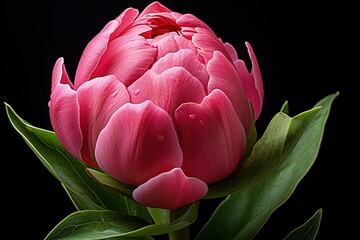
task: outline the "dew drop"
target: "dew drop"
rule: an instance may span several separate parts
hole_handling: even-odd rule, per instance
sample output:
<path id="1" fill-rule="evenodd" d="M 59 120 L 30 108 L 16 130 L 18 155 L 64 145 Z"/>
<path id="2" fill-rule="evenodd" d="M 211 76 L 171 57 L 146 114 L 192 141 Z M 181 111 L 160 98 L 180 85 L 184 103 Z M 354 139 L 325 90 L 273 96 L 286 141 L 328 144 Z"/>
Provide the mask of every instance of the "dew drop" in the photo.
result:
<path id="1" fill-rule="evenodd" d="M 199 120 L 200 125 L 204 125 L 204 121 L 203 120 Z"/>
<path id="2" fill-rule="evenodd" d="M 118 91 L 114 91 L 111 95 L 113 97 L 115 97 L 118 93 L 120 91 L 116 90 Z"/>
<path id="3" fill-rule="evenodd" d="M 190 119 L 194 119 L 196 115 L 194 114 L 190 114 L 189 117 Z"/>
<path id="4" fill-rule="evenodd" d="M 164 136 L 160 134 L 156 134 L 157 137 L 159 141 L 163 141 L 164 140 Z"/>
<path id="5" fill-rule="evenodd" d="M 138 95 L 140 93 L 140 89 L 136 89 L 134 92 L 135 95 Z"/>

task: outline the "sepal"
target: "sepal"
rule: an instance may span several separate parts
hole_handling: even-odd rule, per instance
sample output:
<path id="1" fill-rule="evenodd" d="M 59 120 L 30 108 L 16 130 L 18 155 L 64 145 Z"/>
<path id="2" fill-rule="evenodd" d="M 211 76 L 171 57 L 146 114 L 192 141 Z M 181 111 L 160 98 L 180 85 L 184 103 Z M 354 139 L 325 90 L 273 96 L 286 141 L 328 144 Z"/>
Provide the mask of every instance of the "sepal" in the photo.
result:
<path id="1" fill-rule="evenodd" d="M 98 182 L 103 185 L 108 187 L 113 190 L 125 196 L 132 198 L 132 193 L 135 188 L 134 186 L 127 184 L 123 183 L 112 177 L 103 172 L 90 168 L 85 168 L 86 172 L 91 176 Z"/>

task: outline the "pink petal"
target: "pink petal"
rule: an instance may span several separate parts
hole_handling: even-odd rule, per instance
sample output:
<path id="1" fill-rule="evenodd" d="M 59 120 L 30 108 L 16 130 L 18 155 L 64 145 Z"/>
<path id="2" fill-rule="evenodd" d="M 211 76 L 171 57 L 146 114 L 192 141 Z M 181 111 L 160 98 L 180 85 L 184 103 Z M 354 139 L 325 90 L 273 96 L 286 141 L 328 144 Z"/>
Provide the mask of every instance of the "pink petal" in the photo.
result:
<path id="1" fill-rule="evenodd" d="M 80 127 L 80 113 L 77 93 L 72 89 L 72 85 L 67 75 L 63 61 L 63 58 L 59 58 L 56 63 L 53 70 L 52 81 L 52 90 L 49 103 L 49 110 L 51 123 L 54 131 L 62 144 L 69 152 L 71 154 L 78 159 L 81 160 L 81 155 L 80 151 L 82 144 L 82 140 L 83 138 Z"/>
<path id="2" fill-rule="evenodd" d="M 251 126 L 252 122 L 252 117 L 250 108 L 248 100 L 243 87 L 242 82 L 238 73 L 233 64 L 221 53 L 216 51 L 213 58 L 209 62 L 207 66 L 207 70 L 210 76 L 208 87 L 208 92 L 218 89 L 222 90 L 228 97 L 232 103 L 236 112 L 237 112 L 238 116 L 245 128 L 246 132 L 248 132 Z"/>
<path id="3" fill-rule="evenodd" d="M 229 43 L 224 43 L 224 46 L 227 52 L 231 58 L 231 59 L 234 63 L 237 59 L 238 61 L 238 55 L 236 49 Z"/>
<path id="4" fill-rule="evenodd" d="M 197 60 L 197 56 L 196 53 L 188 49 L 181 49 L 175 53 L 169 53 L 162 58 L 155 62 L 151 69 L 156 73 L 159 74 L 168 69 L 175 66 L 180 66 L 184 68 L 202 83 L 205 89 L 206 89 L 209 78 L 209 76 L 207 73 L 205 65 L 201 63 Z"/>
<path id="5" fill-rule="evenodd" d="M 169 13 L 172 11 L 166 7 L 159 2 L 157 1 L 155 1 L 147 6 L 141 13 L 138 18 L 140 19 L 146 17 L 146 15 L 154 13 Z"/>
<path id="6" fill-rule="evenodd" d="M 180 166 L 182 163 L 182 152 L 180 147 L 172 120 L 166 112 L 149 101 L 138 104 L 126 104 L 114 113 L 106 126 L 99 135 L 95 151 L 96 158 L 100 168 L 113 177 L 123 182 L 134 185 L 138 185 L 159 174 Z"/>
<path id="7" fill-rule="evenodd" d="M 108 48 L 104 54 L 101 61 L 91 77 L 110 75 L 112 74 L 117 76 L 126 86 L 130 85 L 133 81 L 140 77 L 148 68 L 152 63 L 157 53 L 157 49 L 150 46 L 146 40 L 143 37 L 139 36 L 129 41 L 126 41 L 122 38 L 115 39 L 115 40 L 109 43 Z M 128 40 L 127 38 L 124 39 Z"/>
<path id="8" fill-rule="evenodd" d="M 143 205 L 152 207 L 169 209 L 173 209 L 173 210 L 191 203 L 202 198 L 207 193 L 208 189 L 207 185 L 202 181 L 196 178 L 192 177 L 187 177 L 180 168 L 174 168 L 173 170 L 161 174 L 152 178 L 137 188 L 133 192 L 133 196 L 136 201 Z"/>
<path id="9" fill-rule="evenodd" d="M 186 38 L 182 36 L 177 35 L 177 36 L 174 37 L 174 38 L 177 42 L 180 47 L 180 48 L 184 49 L 188 49 L 194 52 L 195 53 L 197 52 L 197 48 L 194 45 L 192 41 L 190 41 Z"/>
<path id="10" fill-rule="evenodd" d="M 157 48 L 158 49 L 158 53 L 156 59 L 157 60 L 169 53 L 177 52 L 179 49 L 180 51 L 180 47 L 177 41 L 175 40 L 174 36 L 177 35 L 175 32 L 172 33 L 161 35 L 154 39 L 154 41 L 150 44 L 153 46 Z"/>
<path id="11" fill-rule="evenodd" d="M 52 80 L 51 91 L 55 91 L 54 90 L 57 86 L 62 84 L 69 85 L 71 89 L 73 89 L 73 85 L 69 78 L 64 64 L 64 60 L 63 58 L 59 58 L 56 62 L 53 68 L 52 75 Z"/>
<path id="12" fill-rule="evenodd" d="M 82 84 L 91 78 L 92 73 L 98 64 L 104 52 L 106 51 L 110 36 L 120 24 L 114 20 L 108 23 L 87 45 L 80 59 L 77 69 L 75 77 L 75 87 L 76 89 Z"/>
<path id="13" fill-rule="evenodd" d="M 159 75 L 157 75 L 149 71 L 136 81 L 128 88 L 132 103 L 141 103 L 148 99 L 166 111 L 174 120 L 175 109 L 185 102 L 193 102 L 200 103 L 206 95 L 202 84 L 186 70 L 182 67 L 173 67 L 168 69 Z"/>
<path id="14" fill-rule="evenodd" d="M 115 20 L 118 22 L 119 22 L 119 26 L 111 35 L 110 41 L 120 36 L 126 30 L 128 30 L 130 25 L 133 24 L 134 21 L 138 15 L 138 10 L 130 7 L 131 8 L 128 8 L 119 15 Z"/>
<path id="15" fill-rule="evenodd" d="M 206 29 L 210 31 L 212 31 L 210 27 L 208 25 L 198 18 L 191 14 L 184 14 L 179 17 L 178 18 L 176 22 L 179 26 L 184 27 L 188 27 L 193 28 L 200 27 Z"/>
<path id="16" fill-rule="evenodd" d="M 207 62 L 212 58 L 214 50 L 215 51 L 220 51 L 228 60 L 232 60 L 225 48 L 224 44 L 222 42 L 211 30 L 202 28 L 196 28 L 197 33 L 192 37 L 192 40 L 194 44 L 199 50 L 198 50 L 200 54 L 204 57 L 205 61 L 206 62 Z"/>
<path id="17" fill-rule="evenodd" d="M 244 62 L 241 60 L 236 61 L 235 64 L 247 96 L 250 100 L 252 104 L 254 111 L 255 121 L 259 116 L 262 108 L 264 93 L 262 78 L 260 70 L 257 59 L 250 44 L 246 41 L 246 46 L 247 46 L 251 61 L 252 61 L 252 66 L 251 73 L 249 73 Z"/>
<path id="18" fill-rule="evenodd" d="M 114 76 L 114 75 L 111 75 L 99 78 L 96 78 L 81 85 L 77 92 L 80 106 L 81 126 L 83 135 L 82 160 L 91 165 L 97 166 L 94 154 L 94 150 L 98 135 L 107 123 L 116 110 L 126 103 L 130 101 L 128 93 L 124 85 Z"/>
<path id="19" fill-rule="evenodd" d="M 95 69 L 98 65 L 101 58 L 107 48 L 108 43 L 115 37 L 122 33 L 122 31 L 128 27 L 133 21 L 136 17 L 138 13 L 137 9 L 129 8 L 124 11 L 116 19 L 111 21 L 87 44 L 81 57 L 77 69 L 75 79 L 75 87 L 76 89 L 84 82 L 92 78 L 91 74 L 92 75 Z"/>
<path id="20" fill-rule="evenodd" d="M 175 117 L 178 130 L 180 143 L 183 151 L 184 157 L 182 168 L 184 172 L 187 176 L 192 176 L 200 179 L 207 183 L 218 181 L 229 175 L 235 169 L 244 153 L 246 145 L 246 135 L 243 126 L 238 117 L 228 97 L 221 90 L 214 90 L 205 98 L 201 104 L 191 103 L 184 104 L 177 109 Z"/>

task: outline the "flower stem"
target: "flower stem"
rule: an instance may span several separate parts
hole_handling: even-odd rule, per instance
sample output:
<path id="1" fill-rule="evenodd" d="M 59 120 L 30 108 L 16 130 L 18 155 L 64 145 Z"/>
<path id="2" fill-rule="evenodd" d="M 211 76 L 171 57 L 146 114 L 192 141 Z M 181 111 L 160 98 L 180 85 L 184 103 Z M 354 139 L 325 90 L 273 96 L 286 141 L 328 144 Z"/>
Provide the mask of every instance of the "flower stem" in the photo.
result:
<path id="1" fill-rule="evenodd" d="M 190 240 L 190 225 L 186 227 L 176 231 L 172 232 L 169 233 L 169 240 Z"/>
<path id="2" fill-rule="evenodd" d="M 169 238 L 169 240 L 190 240 L 190 225 L 187 226 L 174 232 L 171 232 L 168 234 Z M 176 221 L 188 210 L 188 206 L 184 206 L 186 207 L 179 208 L 175 210 L 171 210 L 170 213 L 170 222 L 172 222 Z"/>

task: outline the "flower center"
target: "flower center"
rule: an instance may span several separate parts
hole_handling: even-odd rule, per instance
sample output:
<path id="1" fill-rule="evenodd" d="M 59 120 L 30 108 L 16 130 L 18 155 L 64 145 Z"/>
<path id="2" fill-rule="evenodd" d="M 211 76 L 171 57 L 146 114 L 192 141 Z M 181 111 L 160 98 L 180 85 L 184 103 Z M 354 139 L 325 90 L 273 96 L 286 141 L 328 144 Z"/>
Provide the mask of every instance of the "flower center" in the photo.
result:
<path id="1" fill-rule="evenodd" d="M 174 19 L 165 16 L 159 15 L 154 15 L 156 14 L 149 16 L 148 15 L 146 19 L 146 23 L 150 28 L 151 26 L 151 31 L 143 34 L 143 37 L 148 38 L 155 38 L 156 36 L 164 34 L 170 32 L 180 32 L 181 28 L 179 27 Z"/>

